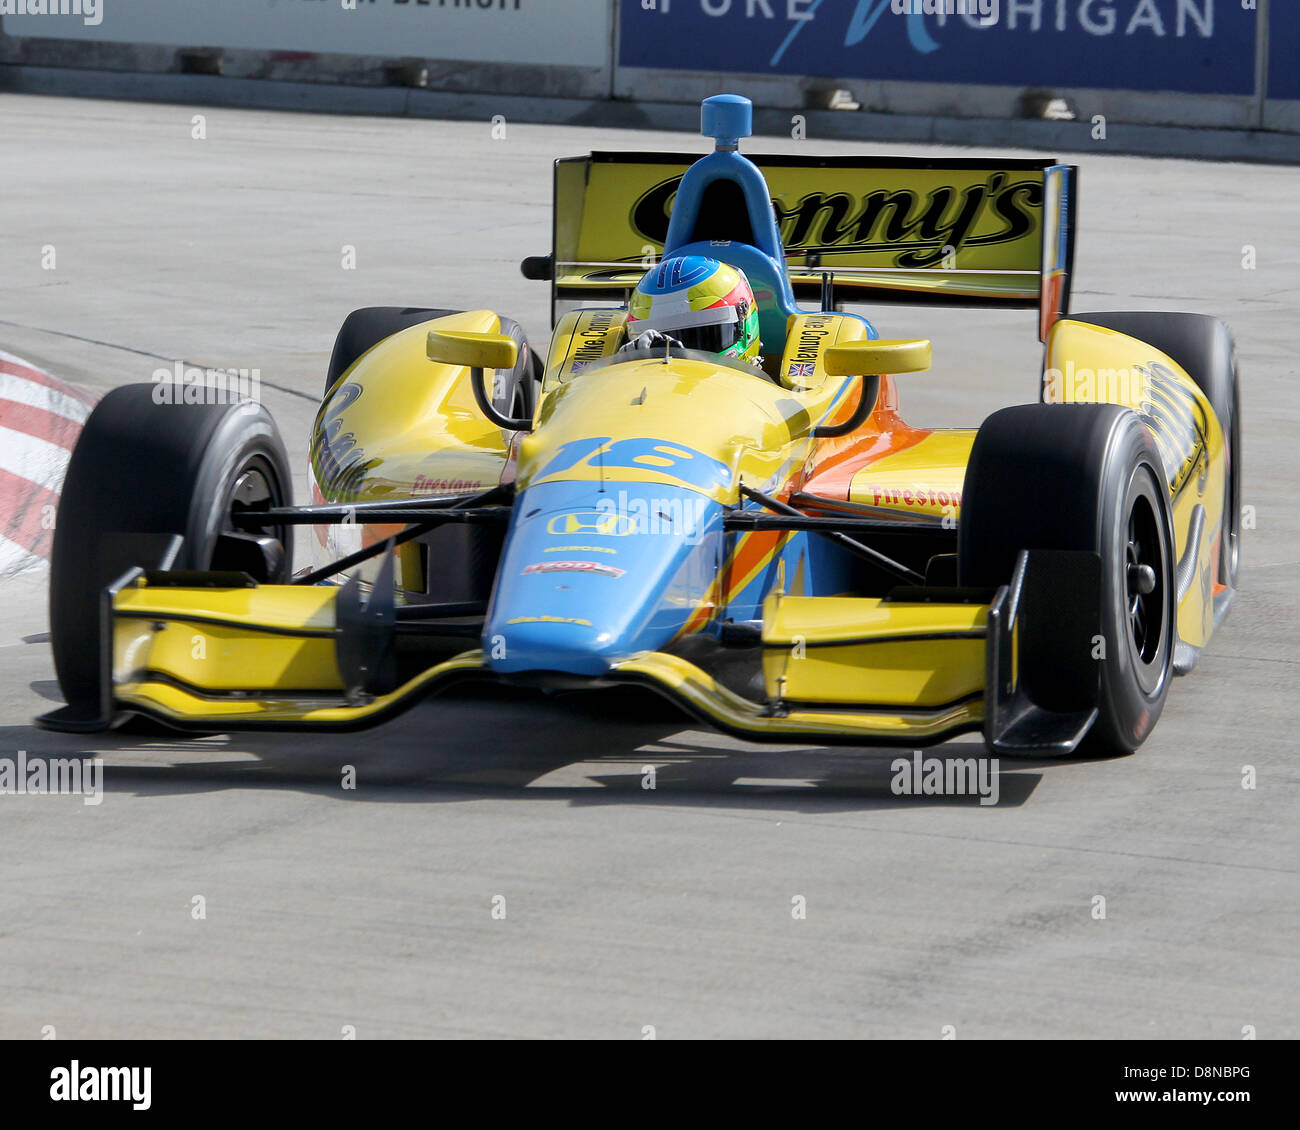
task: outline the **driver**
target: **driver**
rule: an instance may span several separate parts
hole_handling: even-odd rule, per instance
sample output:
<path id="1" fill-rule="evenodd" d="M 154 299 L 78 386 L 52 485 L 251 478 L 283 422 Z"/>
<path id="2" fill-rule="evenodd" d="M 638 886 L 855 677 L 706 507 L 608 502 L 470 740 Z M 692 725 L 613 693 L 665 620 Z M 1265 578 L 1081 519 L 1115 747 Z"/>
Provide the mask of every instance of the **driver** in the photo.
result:
<path id="1" fill-rule="evenodd" d="M 626 325 L 628 341 L 623 350 L 642 349 L 659 345 L 667 338 L 686 348 L 757 365 L 761 364 L 758 314 L 753 293 L 743 270 L 705 256 L 690 255 L 666 258 L 644 276 L 631 297 Z"/>

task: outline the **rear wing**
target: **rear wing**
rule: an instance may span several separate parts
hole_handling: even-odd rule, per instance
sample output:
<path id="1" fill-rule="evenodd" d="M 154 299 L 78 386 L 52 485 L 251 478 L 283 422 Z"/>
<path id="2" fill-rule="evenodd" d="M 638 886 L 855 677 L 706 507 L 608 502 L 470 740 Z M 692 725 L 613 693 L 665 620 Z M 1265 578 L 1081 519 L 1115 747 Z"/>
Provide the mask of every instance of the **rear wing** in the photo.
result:
<path id="1" fill-rule="evenodd" d="M 871 159 L 751 155 L 766 181 L 795 298 L 817 302 L 829 281 L 835 302 L 900 302 L 920 305 L 951 304 L 1039 308 L 1041 336 L 1069 307 L 1077 196 L 1077 168 L 1045 161 L 967 159 Z M 553 319 L 558 300 L 622 302 L 662 253 L 679 182 L 696 158 L 688 155 L 599 152 L 554 163 L 553 254 L 524 260 L 524 275 L 552 281 Z M 728 238 L 726 215 L 699 216 L 696 239 Z"/>

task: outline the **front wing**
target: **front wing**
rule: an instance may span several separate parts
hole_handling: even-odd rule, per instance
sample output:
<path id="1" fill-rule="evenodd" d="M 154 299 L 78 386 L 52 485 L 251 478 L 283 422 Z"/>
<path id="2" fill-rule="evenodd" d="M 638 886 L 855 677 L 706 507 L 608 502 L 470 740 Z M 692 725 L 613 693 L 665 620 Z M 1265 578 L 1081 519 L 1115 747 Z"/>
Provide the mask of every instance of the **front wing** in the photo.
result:
<path id="1" fill-rule="evenodd" d="M 628 657 L 580 686 L 638 685 L 657 692 L 702 721 L 726 733 L 749 740 L 898 745 L 930 745 L 962 732 L 982 730 L 991 748 L 1006 753 L 1069 752 L 1080 742 L 1097 715 L 1098 670 L 1088 656 L 1098 624 L 1077 609 L 1100 604 L 1081 598 L 1064 611 L 1051 594 L 1100 589 L 1100 561 L 1094 553 L 1022 552 L 1013 577 L 997 591 L 898 588 L 884 599 L 772 596 L 765 605 L 761 639 L 764 690 L 761 702 L 742 696 L 700 665 L 674 653 L 647 652 Z M 358 729 L 378 724 L 425 698 L 467 680 L 499 680 L 481 650 L 466 650 L 402 679 L 389 659 L 397 626 L 379 610 L 368 619 L 354 587 L 259 585 L 229 575 L 149 573 L 134 569 L 103 594 L 103 694 L 101 718 L 75 717 L 57 711 L 40 720 L 51 729 L 100 729 L 134 713 L 183 729 Z M 546 685 L 545 671 L 531 681 Z"/>

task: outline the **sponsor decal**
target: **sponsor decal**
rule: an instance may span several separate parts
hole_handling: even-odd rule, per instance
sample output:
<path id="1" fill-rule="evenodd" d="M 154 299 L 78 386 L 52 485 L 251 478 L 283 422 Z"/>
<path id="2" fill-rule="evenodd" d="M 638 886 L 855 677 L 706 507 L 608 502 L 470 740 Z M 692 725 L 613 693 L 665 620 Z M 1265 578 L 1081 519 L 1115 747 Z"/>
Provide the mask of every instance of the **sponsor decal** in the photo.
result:
<path id="1" fill-rule="evenodd" d="M 873 494 L 873 505 L 938 506 L 961 505 L 962 497 L 961 491 L 956 489 L 948 491 L 936 489 L 932 487 L 895 487 L 878 484 L 868 484 L 865 489 Z"/>
<path id="2" fill-rule="evenodd" d="M 522 616 L 513 618 L 507 621 L 507 625 L 513 625 L 529 623 L 561 623 L 592 627 L 592 622 L 584 618 L 563 617 L 547 615 L 539 616 Z"/>
<path id="3" fill-rule="evenodd" d="M 575 345 L 568 359 L 571 372 L 578 373 L 593 362 L 601 359 L 607 355 L 611 334 L 625 321 L 626 313 L 618 308 L 606 311 L 593 311 L 584 318 L 574 336 Z"/>
<path id="4" fill-rule="evenodd" d="M 1165 365 L 1152 360 L 1149 364 L 1135 366 L 1136 371 L 1146 378 L 1144 394 L 1138 408 L 1139 413 L 1150 427 L 1158 447 L 1172 494 L 1177 495 L 1199 468 L 1198 485 L 1203 494 L 1209 463 L 1206 441 L 1209 425 L 1206 410 L 1190 386 Z"/>
<path id="5" fill-rule="evenodd" d="M 556 514 L 547 519 L 546 531 L 552 535 L 619 538 L 635 535 L 666 535 L 684 538 L 689 545 L 699 545 L 703 535 L 708 500 L 700 495 L 685 499 L 679 497 L 659 498 L 630 497 L 627 491 L 619 490 L 617 497 L 602 498 L 597 504 L 597 509 Z M 587 545 L 548 547 L 544 552 L 592 552 L 615 553 L 613 549 Z"/>
<path id="6" fill-rule="evenodd" d="M 612 555 L 616 555 L 618 551 L 612 548 L 604 546 L 578 545 L 568 545 L 564 546 L 547 547 L 543 552 L 550 553 L 566 552 L 571 553 L 587 553 L 594 552 Z"/>
<path id="7" fill-rule="evenodd" d="M 1161 362 L 1154 360 L 1128 368 L 1086 368 L 1067 360 L 1063 369 L 1045 369 L 1043 399 L 1046 403 L 1116 403 L 1134 406 L 1152 431 L 1172 494 L 1178 494 L 1195 474 L 1199 493 L 1205 490 L 1209 468 L 1207 441 L 1210 424 L 1208 411 L 1187 380 Z"/>
<path id="8" fill-rule="evenodd" d="M 623 576 L 627 570 L 597 562 L 573 560 L 536 562 L 522 569 L 522 575 L 561 572 L 573 572 L 606 576 L 617 578 Z"/>
<path id="9" fill-rule="evenodd" d="M 629 516 L 613 511 L 603 511 L 591 510 L 556 515 L 548 519 L 547 533 L 568 535 L 577 534 L 594 534 L 600 536 L 619 537 L 628 536 L 636 532 L 636 524 Z"/>
<path id="10" fill-rule="evenodd" d="M 485 484 L 480 480 L 440 478 L 430 478 L 423 475 L 418 475 L 412 485 L 410 493 L 414 495 L 431 494 L 449 492 L 475 491 L 484 489 Z"/>
<path id="11" fill-rule="evenodd" d="M 619 29 L 618 65 L 701 72 L 761 73 L 853 79 L 1152 90 L 1198 93 L 1249 94 L 1256 60 L 1254 48 L 1263 5 L 1257 0 L 820 0 L 703 0 L 687 3 L 623 0 Z M 1282 35 L 1295 21 L 1284 17 L 1294 4 L 1273 3 L 1276 68 L 1284 84 L 1294 71 L 1296 37 Z"/>
<path id="12" fill-rule="evenodd" d="M 814 191 L 793 199 L 778 195 L 772 201 L 784 247 L 789 254 L 838 252 L 885 253 L 895 256 L 894 265 L 905 267 L 931 267 L 951 255 L 961 256 L 962 250 L 1016 243 L 1036 229 L 1043 202 L 1042 180 L 1018 178 L 1001 171 L 991 173 L 984 181 L 962 185 L 941 185 L 925 192 L 907 188 L 879 188 L 863 193 Z M 648 241 L 662 245 L 668 232 L 668 202 L 675 196 L 682 177 L 674 176 L 647 190 L 634 204 L 630 215 L 634 232 Z"/>
<path id="13" fill-rule="evenodd" d="M 368 457 L 364 449 L 359 446 L 353 432 L 344 430 L 343 413 L 364 394 L 364 387 L 349 380 L 334 393 L 318 423 L 310 447 L 310 461 L 317 483 L 335 502 L 355 494 L 362 484 L 367 473 L 378 461 Z"/>
<path id="14" fill-rule="evenodd" d="M 812 375 L 813 366 L 819 357 L 825 338 L 835 330 L 836 322 L 834 318 L 808 317 L 801 320 L 797 335 L 792 343 L 794 350 L 792 357 L 792 362 L 808 364 L 808 375 Z"/>
<path id="15" fill-rule="evenodd" d="M 581 468 L 596 478 L 623 471 L 658 474 L 681 485 L 705 491 L 728 485 L 732 478 L 732 470 L 727 464 L 681 444 L 651 437 L 642 437 L 614 440 L 610 437 L 593 437 L 564 443 L 534 477 L 536 482 Z"/>

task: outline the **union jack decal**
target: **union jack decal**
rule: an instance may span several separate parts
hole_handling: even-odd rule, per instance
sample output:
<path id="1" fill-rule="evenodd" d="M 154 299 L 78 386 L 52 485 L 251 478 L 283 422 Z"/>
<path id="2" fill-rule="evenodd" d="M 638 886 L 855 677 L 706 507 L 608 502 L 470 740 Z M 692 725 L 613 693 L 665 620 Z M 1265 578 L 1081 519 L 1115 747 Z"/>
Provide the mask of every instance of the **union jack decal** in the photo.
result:
<path id="1" fill-rule="evenodd" d="M 815 370 L 815 363 L 792 363 L 789 368 L 788 375 L 791 377 L 809 377 L 813 375 Z"/>

